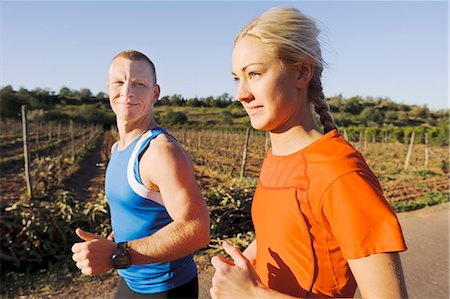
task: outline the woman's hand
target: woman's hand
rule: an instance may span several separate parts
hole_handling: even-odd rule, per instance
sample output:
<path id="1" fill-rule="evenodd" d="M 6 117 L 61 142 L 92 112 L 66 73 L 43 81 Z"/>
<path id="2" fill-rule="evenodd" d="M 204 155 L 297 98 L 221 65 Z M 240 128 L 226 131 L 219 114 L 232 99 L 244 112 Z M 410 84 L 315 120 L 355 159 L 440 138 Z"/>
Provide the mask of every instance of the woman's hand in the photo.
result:
<path id="1" fill-rule="evenodd" d="M 210 260 L 216 271 L 212 280 L 212 288 L 209 290 L 213 299 L 222 298 L 256 298 L 257 297 L 258 288 L 265 288 L 261 282 L 253 267 L 251 262 L 243 255 L 239 249 L 226 241 L 223 241 L 223 249 L 228 253 L 233 260 L 233 262 L 224 258 L 215 256 Z"/>

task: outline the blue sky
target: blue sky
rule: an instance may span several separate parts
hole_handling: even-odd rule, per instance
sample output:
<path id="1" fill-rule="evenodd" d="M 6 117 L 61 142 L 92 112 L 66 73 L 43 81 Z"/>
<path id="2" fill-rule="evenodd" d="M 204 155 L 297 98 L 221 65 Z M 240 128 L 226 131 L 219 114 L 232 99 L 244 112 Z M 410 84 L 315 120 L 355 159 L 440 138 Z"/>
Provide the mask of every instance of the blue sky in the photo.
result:
<path id="1" fill-rule="evenodd" d="M 180 1 L 176 2 L 136 1 L 47 1 L 2 1 L 0 22 L 1 38 L 1 86 L 11 85 L 16 89 L 23 87 L 28 89 L 45 88 L 58 92 L 63 85 L 73 89 L 88 88 L 95 94 L 106 89 L 107 69 L 112 57 L 122 50 L 135 49 L 147 54 L 155 63 L 163 95 L 180 94 L 185 97 L 218 96 L 226 92 L 234 97 L 236 90 L 231 74 L 231 54 L 234 38 L 241 28 L 266 9 L 276 6 L 293 6 L 317 20 L 322 31 L 321 35 L 324 59 L 329 63 L 323 77 L 323 85 L 326 96 L 341 94 L 345 97 L 359 96 L 387 97 L 399 103 L 425 105 L 434 109 L 448 107 L 448 36 L 448 3 L 444 1 L 375 1 L 246 1 Z"/>

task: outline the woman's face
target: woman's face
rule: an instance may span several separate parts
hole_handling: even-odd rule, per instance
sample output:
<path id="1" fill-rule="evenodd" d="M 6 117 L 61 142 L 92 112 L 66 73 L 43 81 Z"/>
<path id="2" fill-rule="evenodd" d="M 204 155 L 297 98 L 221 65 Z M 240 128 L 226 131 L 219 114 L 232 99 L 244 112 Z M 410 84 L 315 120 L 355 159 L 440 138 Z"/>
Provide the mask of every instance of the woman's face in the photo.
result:
<path id="1" fill-rule="evenodd" d="M 279 131 L 283 131 L 299 123 L 301 116 L 302 102 L 299 98 L 298 79 L 299 73 L 297 67 L 282 67 L 280 60 L 268 54 L 260 40 L 254 37 L 247 36 L 240 39 L 235 45 L 232 55 L 233 76 L 237 84 L 237 99 L 241 102 L 250 118 L 252 127 L 259 130 Z"/>

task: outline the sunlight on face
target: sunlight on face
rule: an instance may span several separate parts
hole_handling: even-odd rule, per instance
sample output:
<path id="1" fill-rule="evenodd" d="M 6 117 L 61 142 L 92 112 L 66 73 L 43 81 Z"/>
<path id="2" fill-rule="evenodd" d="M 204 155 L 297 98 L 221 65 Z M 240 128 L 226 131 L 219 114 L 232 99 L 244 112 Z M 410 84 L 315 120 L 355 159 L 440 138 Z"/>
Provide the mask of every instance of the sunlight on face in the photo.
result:
<path id="1" fill-rule="evenodd" d="M 299 103 L 296 85 L 296 73 L 294 69 L 288 68 L 283 68 L 280 60 L 268 54 L 262 42 L 257 38 L 246 36 L 239 40 L 235 45 L 232 56 L 233 76 L 237 84 L 237 94 L 236 98 L 241 102 L 250 118 L 252 126 L 256 129 L 261 130 L 275 130 L 279 128 L 290 124 L 294 121 L 298 121 L 296 112 L 299 108 Z"/>
<path id="2" fill-rule="evenodd" d="M 112 108 L 118 119 L 140 118 L 144 117 L 151 112 L 152 105 L 157 101 L 159 94 L 159 86 L 154 84 L 154 77 L 150 67 L 146 61 L 133 61 L 123 58 L 116 58 L 111 64 L 109 71 L 108 87 L 110 102 Z"/>

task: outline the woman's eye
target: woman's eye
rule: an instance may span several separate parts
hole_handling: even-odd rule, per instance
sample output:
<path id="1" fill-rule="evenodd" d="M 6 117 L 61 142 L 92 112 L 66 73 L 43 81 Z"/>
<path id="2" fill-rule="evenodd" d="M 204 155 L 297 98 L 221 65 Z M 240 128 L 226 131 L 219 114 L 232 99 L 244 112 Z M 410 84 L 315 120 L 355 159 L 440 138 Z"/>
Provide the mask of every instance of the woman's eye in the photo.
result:
<path id="1" fill-rule="evenodd" d="M 250 72 L 248 75 L 249 78 L 256 78 L 254 77 L 261 75 L 258 73 L 254 72 Z"/>
<path id="2" fill-rule="evenodd" d="M 235 77 L 233 77 L 233 81 L 236 83 L 240 82 L 239 81 L 239 78 Z"/>

